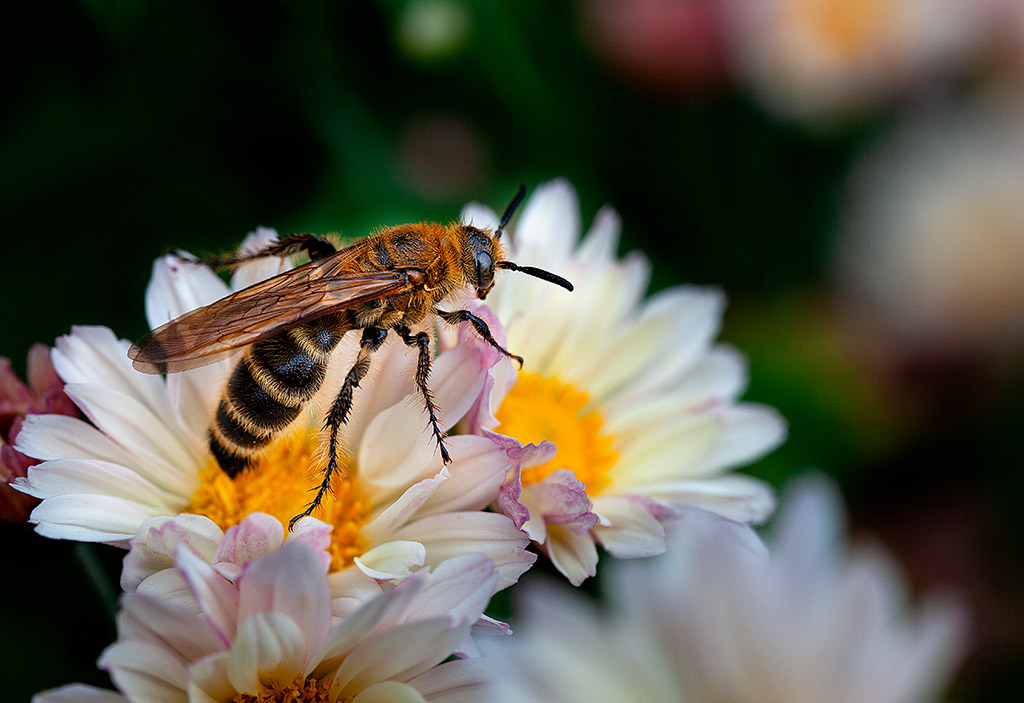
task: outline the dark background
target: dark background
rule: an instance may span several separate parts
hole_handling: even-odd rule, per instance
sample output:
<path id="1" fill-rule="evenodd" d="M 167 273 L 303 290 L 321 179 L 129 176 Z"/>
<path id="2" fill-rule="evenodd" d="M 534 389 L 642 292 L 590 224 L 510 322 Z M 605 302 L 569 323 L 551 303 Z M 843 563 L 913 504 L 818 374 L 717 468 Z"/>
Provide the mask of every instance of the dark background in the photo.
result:
<path id="1" fill-rule="evenodd" d="M 0 225 L 3 235 L 0 352 L 23 374 L 25 354 L 32 342 L 51 342 L 74 324 L 104 324 L 128 339 L 144 333 L 143 294 L 153 259 L 172 245 L 203 254 L 228 250 L 256 226 L 357 235 L 375 226 L 422 219 L 451 220 L 470 199 L 501 209 L 518 187 L 564 175 L 578 188 L 585 224 L 605 202 L 617 207 L 623 218 L 623 250 L 642 248 L 654 261 L 653 290 L 684 282 L 721 286 L 730 298 L 722 337 L 749 355 L 752 380 L 746 398 L 778 407 L 791 424 L 789 441 L 750 471 L 777 484 L 813 466 L 841 481 L 857 533 L 880 539 L 897 552 L 918 592 L 948 585 L 963 592 L 974 608 L 976 648 L 949 696 L 958 701 L 998 700 L 1022 686 L 1022 540 L 1014 522 L 1022 493 L 1024 384 L 1018 349 L 1000 354 L 903 356 L 883 363 L 861 354 L 864 330 L 848 324 L 835 304 L 830 262 L 848 173 L 865 149 L 897 118 L 898 104 L 823 131 L 771 117 L 715 63 L 696 75 L 654 76 L 623 67 L 591 38 L 580 5 L 523 0 L 458 2 L 448 37 L 432 42 L 406 2 L 121 2 L 45 0 L 6 10 L 0 33 Z M 0 655 L 11 700 L 24 700 L 36 690 L 73 681 L 105 683 L 94 659 L 112 638 L 120 551 L 44 540 L 19 525 L 4 525 Z"/>

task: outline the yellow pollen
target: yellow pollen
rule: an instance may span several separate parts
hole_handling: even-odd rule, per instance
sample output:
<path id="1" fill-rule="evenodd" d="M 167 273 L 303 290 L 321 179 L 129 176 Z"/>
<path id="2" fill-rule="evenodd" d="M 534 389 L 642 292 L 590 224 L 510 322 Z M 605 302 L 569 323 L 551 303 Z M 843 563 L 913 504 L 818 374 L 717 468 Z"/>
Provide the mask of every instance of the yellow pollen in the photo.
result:
<path id="1" fill-rule="evenodd" d="M 185 511 L 207 516 L 225 530 L 240 523 L 247 515 L 258 511 L 275 516 L 286 526 L 291 518 L 301 513 L 312 499 L 321 480 L 319 465 L 314 459 L 319 440 L 316 434 L 299 430 L 276 439 L 253 465 L 233 479 L 227 476 L 211 456 L 205 468 L 200 474 L 200 486 L 192 496 L 189 507 Z M 333 526 L 329 551 L 332 558 L 330 571 L 337 571 L 347 566 L 367 548 L 360 531 L 370 512 L 370 503 L 360 491 L 353 471 L 349 471 L 341 459 L 342 475 L 335 475 L 333 482 L 334 494 L 326 493 L 321 506 L 311 515 Z"/>
<path id="2" fill-rule="evenodd" d="M 329 703 L 330 684 L 326 681 L 322 682 L 315 678 L 298 679 L 285 686 L 281 686 L 272 681 L 267 685 L 265 690 L 257 694 L 238 694 L 232 699 L 232 703 Z M 344 698 L 338 703 L 345 703 Z"/>
<path id="3" fill-rule="evenodd" d="M 499 424 L 496 431 L 516 439 L 524 444 L 551 440 L 557 447 L 557 455 L 550 462 L 522 470 L 522 482 L 524 486 L 537 483 L 556 470 L 567 468 L 586 486 L 589 496 L 598 495 L 608 485 L 608 472 L 616 463 L 619 455 L 612 448 L 613 438 L 601 434 L 603 419 L 598 412 L 583 412 L 589 401 L 589 395 L 555 378 L 546 378 L 536 374 L 520 373 L 515 385 L 502 402 L 496 414 Z"/>

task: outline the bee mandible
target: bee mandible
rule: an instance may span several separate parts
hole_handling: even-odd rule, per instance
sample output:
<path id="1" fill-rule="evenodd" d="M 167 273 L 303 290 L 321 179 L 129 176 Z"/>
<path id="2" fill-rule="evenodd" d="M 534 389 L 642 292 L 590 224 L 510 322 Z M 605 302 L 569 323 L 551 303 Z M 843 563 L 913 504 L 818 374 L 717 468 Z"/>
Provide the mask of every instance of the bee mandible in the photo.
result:
<path id="1" fill-rule="evenodd" d="M 340 250 L 323 237 L 310 234 L 289 235 L 252 254 L 231 257 L 199 259 L 180 253 L 189 260 L 217 267 L 232 267 L 260 257 L 306 254 L 310 261 L 171 320 L 140 339 L 128 352 L 135 370 L 151 374 L 175 373 L 213 363 L 247 347 L 227 381 L 209 429 L 209 449 L 223 471 L 233 478 L 252 465 L 261 452 L 297 418 L 304 405 L 321 389 L 332 352 L 347 332 L 361 329 L 360 349 L 324 419 L 324 430 L 328 433 L 327 462 L 314 498 L 290 524 L 313 512 L 321 503 L 338 470 L 339 432 L 349 417 L 355 390 L 370 368 L 371 358 L 392 331 L 418 353 L 414 381 L 426 409 L 429 424 L 444 463 L 451 461 L 437 417 L 437 409 L 428 382 L 431 365 L 430 334 L 411 329 L 432 316 L 448 324 L 469 324 L 486 343 L 521 365 L 523 360 L 497 343 L 484 320 L 465 309 L 441 310 L 436 306 L 456 290 L 469 288 L 481 299 L 493 288 L 496 269 L 519 271 L 573 291 L 571 283 L 556 274 L 507 260 L 500 237 L 526 193 L 522 185 L 493 231 L 456 221 L 450 224 L 414 223 L 384 228 Z"/>

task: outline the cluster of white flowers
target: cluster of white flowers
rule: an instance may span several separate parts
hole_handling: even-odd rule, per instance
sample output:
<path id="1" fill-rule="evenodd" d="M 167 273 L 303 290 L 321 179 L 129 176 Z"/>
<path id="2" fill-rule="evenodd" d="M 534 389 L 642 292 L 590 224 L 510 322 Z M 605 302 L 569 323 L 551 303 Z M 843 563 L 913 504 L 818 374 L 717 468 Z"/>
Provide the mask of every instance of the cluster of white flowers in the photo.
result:
<path id="1" fill-rule="evenodd" d="M 516 700 L 617 700 L 637 698 L 749 701 L 856 700 L 913 701 L 948 674 L 956 637 L 945 609 L 911 624 L 894 611 L 890 568 L 826 545 L 833 518 L 803 507 L 788 518 L 768 560 L 750 525 L 768 519 L 775 505 L 768 485 L 732 471 L 778 446 L 786 427 L 774 409 L 737 401 L 747 382 L 744 360 L 736 350 L 716 343 L 724 299 L 718 291 L 679 286 L 645 299 L 650 263 L 641 255 L 617 257 L 619 222 L 605 209 L 582 239 L 577 201 L 569 184 L 556 180 L 534 192 L 511 235 L 510 253 L 517 263 L 542 263 L 575 283 L 573 295 L 524 276 L 502 275 L 488 301 L 470 303 L 502 343 L 527 361 L 521 370 L 467 330 L 440 337 L 430 379 L 453 461 L 441 463 L 413 382 L 416 354 L 402 343 L 386 343 L 360 386 L 344 433 L 345 475 L 321 510 L 285 531 L 318 479 L 307 470 L 320 442 L 322 403 L 315 400 L 251 471 L 229 480 L 208 454 L 205 434 L 233 360 L 163 377 L 138 374 L 126 356 L 130 344 L 106 328 L 76 328 L 52 350 L 53 365 L 87 421 L 62 415 L 30 415 L 17 436 L 17 450 L 39 461 L 16 486 L 42 501 L 30 518 L 44 536 L 125 545 L 118 638 L 99 659 L 120 693 L 75 684 L 40 694 L 36 701 L 461 701 L 493 699 L 488 684 L 508 693 L 526 679 L 535 683 Z M 597 573 L 598 545 L 616 558 L 649 557 L 670 550 L 672 566 L 652 579 L 638 572 L 616 590 L 617 619 L 607 633 L 560 595 L 522 601 L 528 611 L 525 637 L 483 614 L 491 595 L 516 583 L 538 558 L 532 543 L 574 586 Z M 151 327 L 285 269 L 286 261 L 266 260 L 241 266 L 228 287 L 207 268 L 168 255 L 156 261 L 145 304 Z M 346 337 L 329 372 L 350 367 L 358 347 Z M 497 223 L 493 211 L 470 205 L 462 218 L 482 227 Z M 482 657 L 470 632 L 490 635 L 486 648 L 513 647 L 496 659 Z M 253 250 L 277 235 L 260 229 L 243 244 Z M 339 386 L 329 374 L 326 393 Z"/>

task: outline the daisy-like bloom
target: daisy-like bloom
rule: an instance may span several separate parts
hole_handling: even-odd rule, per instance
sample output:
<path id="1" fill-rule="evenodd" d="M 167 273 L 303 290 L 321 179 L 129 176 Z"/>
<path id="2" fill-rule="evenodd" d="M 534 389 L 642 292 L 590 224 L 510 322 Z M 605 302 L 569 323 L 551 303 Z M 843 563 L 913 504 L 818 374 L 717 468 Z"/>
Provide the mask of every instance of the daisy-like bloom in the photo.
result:
<path id="1" fill-rule="evenodd" d="M 126 354 L 130 344 L 103 327 L 80 327 L 58 341 L 52 358 L 69 394 L 91 423 L 55 415 L 31 415 L 18 438 L 18 449 L 43 461 L 18 486 L 43 501 L 30 517 L 40 533 L 51 537 L 125 544 L 147 519 L 189 513 L 206 516 L 224 531 L 254 512 L 268 513 L 284 523 L 304 509 L 317 483 L 323 403 L 314 399 L 285 435 L 272 444 L 256 465 L 232 481 L 219 468 L 207 449 L 207 430 L 234 359 L 161 378 L 135 372 Z M 536 557 L 525 550 L 528 541 L 506 516 L 481 511 L 493 500 L 510 466 L 504 450 L 484 437 L 450 437 L 451 465 L 443 466 L 429 431 L 422 402 L 411 383 L 415 354 L 400 343 L 386 345 L 373 359 L 373 370 L 361 384 L 342 438 L 348 450 L 333 492 L 314 516 L 331 525 L 332 572 L 354 567 L 385 581 L 458 554 L 485 553 L 498 567 L 504 587 L 514 582 Z M 170 256 L 158 259 L 146 297 L 146 311 L 152 327 L 228 294 L 228 287 L 207 268 Z M 431 381 L 445 430 L 467 411 L 481 390 L 487 370 L 476 348 L 460 347 L 442 353 L 432 366 Z M 340 345 L 323 388 L 327 403 L 340 386 L 340 377 L 353 363 L 358 340 L 346 339 Z M 241 267 L 232 281 L 234 290 L 282 270 L 285 262 L 274 259 Z M 261 229 L 243 245 L 256 248 L 276 234 Z"/>
<path id="2" fill-rule="evenodd" d="M 177 576 L 183 587 L 177 590 L 142 589 L 126 594 L 118 621 L 118 640 L 105 650 L 99 661 L 127 700 L 202 703 L 310 702 L 409 702 L 465 700 L 481 686 L 480 668 L 474 660 L 444 660 L 462 651 L 471 631 L 502 578 L 483 555 L 459 556 L 415 573 L 392 589 L 374 594 L 340 616 L 333 604 L 326 571 L 331 556 L 302 539 L 287 540 L 280 548 L 248 558 L 244 555 L 257 540 L 239 540 L 221 555 L 242 566 L 229 577 L 181 544 L 175 556 Z M 118 700 L 113 693 L 76 685 L 37 696 L 36 703 L 54 703 L 82 693 L 82 700 Z M 240 532 L 258 533 L 262 530 L 245 525 Z"/>
<path id="3" fill-rule="evenodd" d="M 732 42 L 737 72 L 748 81 L 765 108 L 787 117 L 806 118 L 863 111 L 888 100 L 928 76 L 953 72 L 968 59 L 969 51 L 978 45 L 985 22 L 984 4 L 949 0 L 732 0 Z"/>
<path id="4" fill-rule="evenodd" d="M 837 490 L 822 479 L 799 483 L 786 496 L 768 543 L 768 554 L 749 529 L 704 511 L 689 511 L 671 533 L 669 554 L 654 559 L 616 564 L 610 584 L 608 609 L 599 614 L 592 603 L 562 588 L 524 586 L 516 611 L 524 614 L 513 637 L 489 642 L 482 661 L 497 669 L 493 701 L 555 701 L 596 703 L 634 700 L 733 703 L 923 703 L 932 699 L 952 674 L 963 648 L 963 614 L 954 602 L 936 596 L 912 611 L 907 607 L 906 588 L 894 564 L 876 547 L 846 547 Z"/>
<path id="5" fill-rule="evenodd" d="M 773 409 L 735 402 L 746 383 L 745 361 L 734 349 L 714 344 L 724 300 L 717 290 L 678 286 L 643 300 L 650 268 L 647 258 L 635 253 L 617 260 L 619 221 L 613 210 L 602 210 L 582 243 L 576 194 L 564 180 L 538 187 L 526 206 L 509 242 L 511 260 L 526 263 L 543 262 L 546 268 L 570 279 L 576 287 L 572 293 L 520 276 L 505 275 L 486 300 L 507 330 L 507 348 L 526 359 L 520 371 L 509 360 L 498 361 L 469 422 L 469 431 L 502 436 L 517 463 L 496 504 L 526 530 L 574 585 L 595 574 L 598 543 L 617 557 L 647 556 L 665 551 L 662 521 L 684 505 L 698 505 L 742 522 L 761 521 L 773 510 L 772 492 L 764 483 L 729 471 L 773 449 L 786 433 L 783 421 Z M 486 225 L 495 221 L 495 213 L 470 205 L 463 219 Z"/>
<path id="6" fill-rule="evenodd" d="M 865 318 L 886 325 L 886 332 L 911 352 L 958 354 L 1013 348 L 1024 338 L 1024 103 L 994 92 L 985 99 L 956 108 L 913 115 L 861 159 L 850 180 L 846 210 L 836 258 L 845 304 Z"/>
<path id="7" fill-rule="evenodd" d="M 25 477 L 29 466 L 38 462 L 13 448 L 26 414 L 52 413 L 73 416 L 78 415 L 75 406 L 63 391 L 63 383 L 56 373 L 50 360 L 50 349 L 46 345 L 36 344 L 29 350 L 27 362 L 27 384 L 20 381 L 13 372 L 9 358 L 0 357 L 0 519 L 12 522 L 26 522 L 32 508 L 38 504 L 37 500 L 15 489 L 9 485 L 17 479 Z"/>

